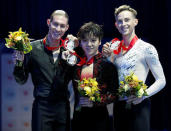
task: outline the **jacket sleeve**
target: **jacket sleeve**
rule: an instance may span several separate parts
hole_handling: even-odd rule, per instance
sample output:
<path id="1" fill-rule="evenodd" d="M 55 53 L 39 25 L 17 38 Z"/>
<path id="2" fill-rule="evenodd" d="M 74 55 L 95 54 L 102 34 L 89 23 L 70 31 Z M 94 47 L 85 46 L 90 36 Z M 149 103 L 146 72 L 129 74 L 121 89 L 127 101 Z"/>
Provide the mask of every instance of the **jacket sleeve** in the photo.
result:
<path id="1" fill-rule="evenodd" d="M 146 48 L 145 52 L 146 56 L 145 54 L 145 59 L 149 67 L 149 68 L 153 75 L 155 79 L 155 82 L 146 90 L 148 95 L 147 97 L 146 95 L 146 98 L 151 96 L 157 93 L 162 89 L 165 87 L 166 83 L 166 81 L 162 66 L 160 62 L 159 57 L 157 51 L 154 46 L 150 45 L 152 46 L 150 46 L 147 48 Z"/>
<path id="2" fill-rule="evenodd" d="M 105 67 L 104 65 L 104 71 L 103 75 L 104 83 L 106 84 L 102 85 L 101 90 L 102 90 L 101 93 L 101 104 L 107 104 L 111 103 L 115 101 L 117 97 L 117 90 L 119 86 L 118 75 L 116 68 L 112 63 L 107 63 Z"/>
<path id="3" fill-rule="evenodd" d="M 14 69 L 13 74 L 15 79 L 17 83 L 22 84 L 26 83 L 27 79 L 28 79 L 29 71 L 30 56 L 30 54 L 26 54 L 24 57 L 24 61 L 22 66 L 21 67 L 15 66 Z"/>

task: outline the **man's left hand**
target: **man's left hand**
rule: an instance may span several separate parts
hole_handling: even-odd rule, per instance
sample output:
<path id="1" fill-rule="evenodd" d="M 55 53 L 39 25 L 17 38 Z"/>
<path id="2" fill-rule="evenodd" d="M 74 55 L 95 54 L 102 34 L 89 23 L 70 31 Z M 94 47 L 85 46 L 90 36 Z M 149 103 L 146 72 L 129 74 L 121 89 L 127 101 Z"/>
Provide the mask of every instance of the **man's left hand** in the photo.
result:
<path id="1" fill-rule="evenodd" d="M 140 97 L 131 96 L 129 97 L 128 98 L 127 103 L 133 103 L 135 105 L 140 103 L 146 98 L 144 96 Z"/>
<path id="2" fill-rule="evenodd" d="M 79 42 L 77 38 L 77 37 L 74 36 L 70 34 L 68 34 L 67 37 L 69 40 L 74 41 L 74 46 L 77 47 L 79 46 Z"/>

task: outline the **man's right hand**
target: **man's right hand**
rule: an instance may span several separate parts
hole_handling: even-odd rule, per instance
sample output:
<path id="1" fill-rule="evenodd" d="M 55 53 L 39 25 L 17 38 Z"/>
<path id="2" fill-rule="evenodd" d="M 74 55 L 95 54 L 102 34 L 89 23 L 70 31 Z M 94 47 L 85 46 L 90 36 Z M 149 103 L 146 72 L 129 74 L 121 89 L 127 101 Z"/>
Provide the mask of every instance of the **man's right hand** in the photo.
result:
<path id="1" fill-rule="evenodd" d="M 16 65 L 17 63 L 17 61 L 23 62 L 24 60 L 24 52 L 20 51 L 14 50 L 14 53 L 12 55 L 12 59 L 14 64 Z"/>
<path id="2" fill-rule="evenodd" d="M 66 61 L 67 61 L 68 64 L 72 66 L 74 66 L 77 62 L 77 57 L 71 53 L 75 53 L 75 51 L 69 50 L 71 51 L 67 50 L 65 51 L 63 51 L 62 54 L 62 59 Z"/>
<path id="3" fill-rule="evenodd" d="M 63 51 L 62 54 L 62 58 L 63 60 L 67 60 L 67 59 L 71 54 L 75 52 L 76 51 L 69 50 L 65 50 L 67 51 Z"/>
<path id="4" fill-rule="evenodd" d="M 112 52 L 112 50 L 110 48 L 110 44 L 108 42 L 104 44 L 102 50 L 103 55 L 107 57 L 110 57 Z"/>

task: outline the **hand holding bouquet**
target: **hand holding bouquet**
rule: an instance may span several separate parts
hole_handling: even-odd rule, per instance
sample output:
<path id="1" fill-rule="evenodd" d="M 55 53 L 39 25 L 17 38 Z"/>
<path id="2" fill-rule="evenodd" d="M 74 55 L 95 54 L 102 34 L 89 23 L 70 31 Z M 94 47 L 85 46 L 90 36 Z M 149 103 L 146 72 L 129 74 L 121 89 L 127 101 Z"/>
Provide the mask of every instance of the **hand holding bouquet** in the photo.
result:
<path id="1" fill-rule="evenodd" d="M 120 86 L 118 90 L 118 93 L 120 97 L 125 98 L 123 97 L 128 97 L 133 96 L 137 98 L 140 98 L 144 96 L 148 96 L 147 91 L 146 93 L 147 86 L 143 81 L 139 80 L 137 76 L 135 75 L 134 74 L 134 73 L 129 74 L 131 75 L 125 76 L 124 81 L 120 81 Z"/>
<path id="2" fill-rule="evenodd" d="M 14 32 L 9 32 L 10 34 L 9 33 L 9 38 L 4 39 L 6 40 L 6 44 L 5 44 L 7 48 L 12 48 L 19 51 L 23 51 L 25 55 L 27 53 L 28 53 L 32 50 L 32 46 L 30 45 L 30 41 L 28 37 L 30 35 L 24 32 L 22 32 L 22 28 L 19 28 L 19 30 Z"/>
<path id="3" fill-rule="evenodd" d="M 82 97 L 83 96 L 88 97 L 90 101 L 96 102 L 100 102 L 101 101 L 100 94 L 99 90 L 100 90 L 98 87 L 98 81 L 97 83 L 96 78 L 87 78 L 89 79 L 84 78 L 83 80 L 79 81 L 78 82 L 78 90 Z"/>
<path id="4" fill-rule="evenodd" d="M 32 46 L 30 45 L 30 41 L 28 37 L 30 35 L 22 31 L 22 28 L 19 28 L 19 30 L 14 32 L 9 32 L 10 34 L 9 33 L 9 38 L 5 38 L 6 42 L 5 46 L 8 48 L 11 48 L 17 51 L 18 54 L 24 54 L 28 53 L 32 50 Z M 19 61 L 17 61 L 20 66 L 21 66 L 21 61 L 17 60 Z M 21 53 L 18 53 L 19 52 Z"/>

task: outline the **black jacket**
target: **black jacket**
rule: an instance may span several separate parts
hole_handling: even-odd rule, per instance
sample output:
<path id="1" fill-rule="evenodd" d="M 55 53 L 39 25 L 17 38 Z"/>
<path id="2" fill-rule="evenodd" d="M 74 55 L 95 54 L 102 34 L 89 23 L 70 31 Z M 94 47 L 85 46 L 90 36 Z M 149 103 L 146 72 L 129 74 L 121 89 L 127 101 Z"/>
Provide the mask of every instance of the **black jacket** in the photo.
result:
<path id="1" fill-rule="evenodd" d="M 67 100 L 69 96 L 67 88 L 68 86 L 69 81 L 71 78 L 72 73 L 70 73 L 74 70 L 70 69 L 74 67 L 69 66 L 66 62 L 61 59 L 61 52 L 65 50 L 62 46 L 60 49 L 60 53 L 56 62 L 54 63 L 52 51 L 47 50 L 44 45 L 42 40 L 38 40 L 31 43 L 33 48 L 31 52 L 30 53 L 25 55 L 24 63 L 22 67 L 16 67 L 15 66 L 13 75 L 14 73 L 15 78 L 18 83 L 23 84 L 27 81 L 29 73 L 31 74 L 32 79 L 34 87 L 34 97 L 37 98 L 47 99 L 58 100 Z"/>
<path id="2" fill-rule="evenodd" d="M 105 105 L 109 103 L 114 102 L 114 101 L 116 98 L 117 89 L 119 85 L 118 82 L 118 75 L 116 67 L 104 57 L 100 53 L 95 56 L 94 57 L 93 78 L 96 78 L 97 81 L 100 89 L 101 99 L 102 100 L 101 103 L 95 103 L 95 105 Z M 77 67 L 74 73 L 74 79 L 73 83 L 75 92 L 75 97 L 76 99 L 75 104 L 76 102 L 75 106 L 77 106 L 79 99 L 79 94 L 77 89 L 78 85 L 79 84 L 75 81 L 81 79 L 81 74 L 82 66 L 77 66 Z"/>

